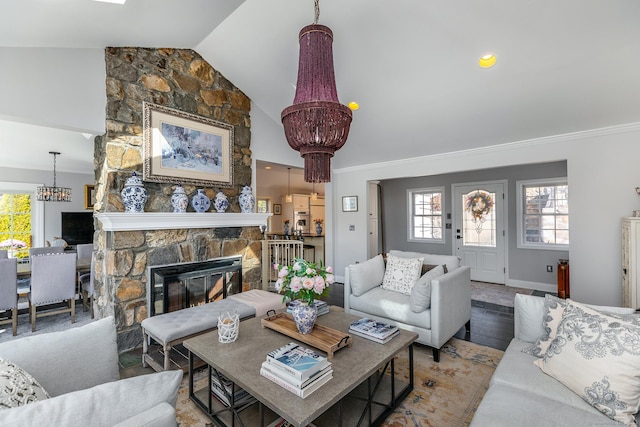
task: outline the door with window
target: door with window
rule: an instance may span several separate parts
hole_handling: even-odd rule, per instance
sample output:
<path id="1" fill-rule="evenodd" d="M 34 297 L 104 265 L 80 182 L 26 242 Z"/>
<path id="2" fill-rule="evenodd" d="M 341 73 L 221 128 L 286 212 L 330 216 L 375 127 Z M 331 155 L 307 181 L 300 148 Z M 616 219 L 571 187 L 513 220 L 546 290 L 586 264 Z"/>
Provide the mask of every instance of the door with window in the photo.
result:
<path id="1" fill-rule="evenodd" d="M 455 254 L 461 257 L 461 264 L 471 267 L 471 280 L 481 281 L 501 284 L 505 284 L 505 244 L 506 224 L 504 191 L 506 186 L 505 182 L 481 182 L 469 184 L 453 184 L 454 238 Z"/>

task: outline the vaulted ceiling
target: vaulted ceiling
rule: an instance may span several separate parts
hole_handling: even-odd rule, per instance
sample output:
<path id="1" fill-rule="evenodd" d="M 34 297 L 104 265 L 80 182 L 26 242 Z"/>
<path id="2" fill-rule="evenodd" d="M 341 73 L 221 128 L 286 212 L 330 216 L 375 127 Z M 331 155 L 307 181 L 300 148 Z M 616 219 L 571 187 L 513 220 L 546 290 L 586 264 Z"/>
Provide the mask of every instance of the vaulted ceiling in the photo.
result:
<path id="1" fill-rule="evenodd" d="M 457 0 L 444 2 L 432 0 L 320 0 L 320 23 L 333 29 L 335 71 L 340 102 L 358 101 L 362 108 L 355 112 L 349 140 L 332 161 L 336 168 L 500 144 L 640 121 L 640 2 L 636 0 L 599 1 L 595 0 Z M 275 123 L 280 124 L 280 112 L 292 102 L 296 83 L 299 29 L 313 21 L 313 0 L 128 0 L 123 6 L 88 0 L 23 0 L 3 3 L 0 7 L 0 47 L 34 48 L 102 49 L 107 46 L 192 47 L 245 93 Z M 0 156 L 0 166 L 50 169 L 52 160 L 48 152 L 52 148 L 70 153 L 58 159 L 59 170 L 93 170 L 91 140 L 74 131 L 56 129 L 56 122 L 38 126 L 24 118 L 0 121 L 0 143 L 12 145 L 12 156 Z M 478 66 L 478 58 L 489 51 L 497 55 L 496 66 L 485 70 Z M 90 113 L 104 118 L 104 106 Z M 104 75 L 96 77 L 96 85 L 104 85 Z"/>

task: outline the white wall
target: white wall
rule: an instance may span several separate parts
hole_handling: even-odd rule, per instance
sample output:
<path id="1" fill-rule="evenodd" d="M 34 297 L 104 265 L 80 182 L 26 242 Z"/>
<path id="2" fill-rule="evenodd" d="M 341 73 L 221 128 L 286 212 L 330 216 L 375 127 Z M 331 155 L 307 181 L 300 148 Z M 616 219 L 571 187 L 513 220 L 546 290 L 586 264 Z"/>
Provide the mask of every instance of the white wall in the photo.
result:
<path id="1" fill-rule="evenodd" d="M 56 185 L 72 188 L 72 202 L 49 202 L 43 203 L 44 207 L 44 240 L 50 241 L 55 237 L 61 235 L 61 212 L 85 212 L 84 205 L 84 184 L 94 184 L 94 178 L 93 174 L 78 174 L 57 172 Z M 53 172 L 36 170 L 4 168 L 0 168 L 0 182 L 10 182 L 29 183 L 51 185 L 53 184 Z M 34 242 L 34 245 L 42 245 L 44 242 Z"/>
<path id="2" fill-rule="evenodd" d="M 8 47 L 0 47 L 0 58 L 2 58 L 2 79 L 0 79 L 0 117 L 21 122 L 95 134 L 103 134 L 105 127 L 106 90 L 105 85 L 106 73 L 103 49 L 12 48 Z"/>
<path id="3" fill-rule="evenodd" d="M 640 123 L 617 127 L 525 141 L 482 149 L 405 160 L 380 164 L 334 170 L 332 184 L 327 187 L 327 213 L 332 212 L 326 227 L 331 230 L 332 241 L 327 243 L 327 264 L 332 265 L 339 276 L 344 275 L 344 269 L 349 263 L 366 260 L 367 251 L 367 180 L 374 180 L 427 175 L 519 164 L 567 160 L 570 191 L 570 238 L 571 298 L 582 302 L 612 305 L 621 305 L 621 218 L 640 208 L 640 199 L 634 189 L 640 185 L 640 168 L 637 163 L 640 158 Z M 360 203 L 358 213 L 341 212 L 341 197 L 357 195 Z M 355 225 L 355 231 L 349 231 L 349 225 Z"/>

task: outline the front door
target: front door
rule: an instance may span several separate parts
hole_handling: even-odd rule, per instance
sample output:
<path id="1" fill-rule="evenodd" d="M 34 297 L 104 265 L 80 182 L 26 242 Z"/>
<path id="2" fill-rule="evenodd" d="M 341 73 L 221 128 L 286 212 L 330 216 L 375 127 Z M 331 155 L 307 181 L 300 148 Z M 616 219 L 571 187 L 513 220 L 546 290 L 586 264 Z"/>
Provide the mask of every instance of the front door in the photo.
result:
<path id="1" fill-rule="evenodd" d="M 506 226 L 504 190 L 505 182 L 485 182 L 483 183 L 461 184 L 453 184 L 454 201 L 453 205 L 454 215 L 454 232 L 456 254 L 462 259 L 461 263 L 471 268 L 471 280 L 505 284 L 505 234 Z"/>

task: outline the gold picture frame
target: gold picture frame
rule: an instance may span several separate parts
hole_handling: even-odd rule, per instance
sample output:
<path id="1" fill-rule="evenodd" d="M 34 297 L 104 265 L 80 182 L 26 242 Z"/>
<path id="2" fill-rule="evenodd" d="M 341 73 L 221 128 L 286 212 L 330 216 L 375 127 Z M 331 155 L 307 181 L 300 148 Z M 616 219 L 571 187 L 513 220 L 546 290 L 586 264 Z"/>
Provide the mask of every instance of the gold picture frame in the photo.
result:
<path id="1" fill-rule="evenodd" d="M 273 204 L 273 214 L 276 215 L 280 215 L 282 214 L 281 209 L 281 204 Z"/>
<path id="2" fill-rule="evenodd" d="M 95 200 L 95 185 L 85 185 L 84 188 L 84 208 L 87 210 L 91 210 L 94 208 Z"/>
<path id="3" fill-rule="evenodd" d="M 144 102 L 143 107 L 144 149 L 143 181 L 179 183 L 210 187 L 231 187 L 233 183 L 233 161 L 234 131 L 232 125 L 159 105 Z"/>

